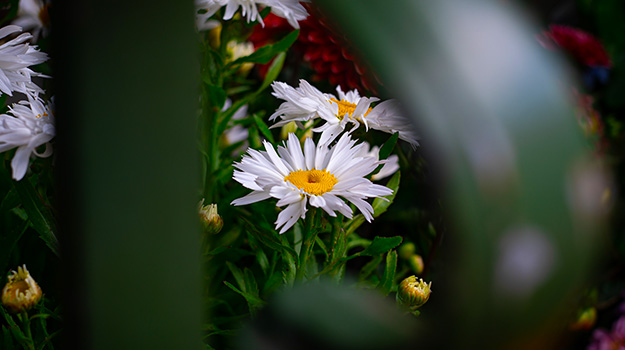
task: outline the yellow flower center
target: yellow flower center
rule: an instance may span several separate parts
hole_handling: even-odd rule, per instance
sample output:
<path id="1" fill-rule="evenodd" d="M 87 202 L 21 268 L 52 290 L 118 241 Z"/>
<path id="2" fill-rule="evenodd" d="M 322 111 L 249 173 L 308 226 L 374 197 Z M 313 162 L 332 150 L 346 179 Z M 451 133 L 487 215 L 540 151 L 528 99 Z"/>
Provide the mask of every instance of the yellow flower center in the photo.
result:
<path id="1" fill-rule="evenodd" d="M 340 100 L 340 101 L 334 98 L 331 98 L 330 102 L 333 102 L 337 104 L 339 108 L 337 115 L 340 121 L 344 118 L 345 114 L 348 114 L 349 118 L 353 118 L 353 114 L 357 106 L 357 104 L 352 103 L 345 100 Z M 372 109 L 370 106 L 364 115 L 365 117 Z"/>
<path id="2" fill-rule="evenodd" d="M 311 170 L 299 170 L 291 172 L 288 176 L 285 177 L 285 182 L 288 181 L 305 192 L 312 195 L 320 195 L 324 193 L 329 192 L 338 181 L 332 174 L 325 170 L 318 170 L 315 169 Z"/>

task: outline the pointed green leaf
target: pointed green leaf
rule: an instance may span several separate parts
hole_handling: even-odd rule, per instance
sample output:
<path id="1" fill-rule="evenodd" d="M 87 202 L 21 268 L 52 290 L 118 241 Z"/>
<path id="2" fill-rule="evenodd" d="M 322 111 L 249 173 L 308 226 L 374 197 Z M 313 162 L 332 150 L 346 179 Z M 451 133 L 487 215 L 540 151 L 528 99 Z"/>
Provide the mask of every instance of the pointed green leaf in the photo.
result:
<path id="1" fill-rule="evenodd" d="M 373 217 L 377 217 L 386 211 L 388 207 L 392 204 L 395 197 L 399 188 L 401 173 L 400 171 L 397 171 L 389 181 L 386 186 L 394 191 L 391 195 L 379 198 L 375 198 L 372 204 L 374 211 Z"/>
<path id="2" fill-rule="evenodd" d="M 57 238 L 55 234 L 55 226 L 51 213 L 30 182 L 26 179 L 22 179 L 21 181 L 14 181 L 13 183 L 22 201 L 23 206 L 33 227 L 39 234 L 41 238 L 52 251 L 55 255 L 59 256 L 59 246 Z"/>
<path id="3" fill-rule="evenodd" d="M 386 159 L 389 157 L 393 150 L 397 142 L 399 134 L 400 133 L 396 132 L 384 143 L 379 152 L 379 159 L 381 160 Z"/>
<path id="4" fill-rule="evenodd" d="M 257 296 L 259 295 L 259 291 L 257 283 L 254 276 L 252 272 L 249 268 L 245 268 L 244 270 L 244 274 L 246 287 L 246 292 L 251 294 Z"/>
<path id="5" fill-rule="evenodd" d="M 396 271 L 397 261 L 397 255 L 396 251 L 392 250 L 387 255 L 386 260 L 386 264 L 384 272 L 381 280 L 379 285 L 384 295 L 388 295 L 392 289 Z"/>
<path id="6" fill-rule="evenodd" d="M 226 261 L 226 263 L 228 267 L 236 281 L 238 285 L 241 290 L 247 292 L 248 290 L 247 286 L 245 282 L 245 278 L 243 272 L 235 265 L 228 261 Z"/>
<path id="7" fill-rule="evenodd" d="M 264 64 L 268 63 L 271 59 L 279 53 L 285 51 L 294 43 L 297 38 L 299 34 L 299 30 L 295 30 L 287 35 L 281 40 L 274 44 L 265 46 L 258 49 L 253 53 L 247 56 L 239 58 L 231 63 L 231 65 L 235 65 L 249 62 L 254 63 L 259 63 Z"/>
<path id="8" fill-rule="evenodd" d="M 240 290 L 230 283 L 226 281 L 223 281 L 224 284 L 237 293 L 244 297 L 248 304 L 251 313 L 257 308 L 265 304 L 263 300 L 256 296 L 246 292 L 244 292 Z"/>
<path id="9" fill-rule="evenodd" d="M 265 123 L 257 114 L 253 114 L 253 118 L 259 130 L 265 138 L 273 144 L 274 142 L 275 144 L 274 139 L 272 134 L 268 127 Z"/>
<path id="10" fill-rule="evenodd" d="M 359 256 L 375 256 L 380 255 L 387 252 L 392 249 L 400 245 L 403 239 L 399 236 L 389 237 L 380 237 L 376 236 L 370 245 L 364 250 L 356 254 Z"/>
<path id="11" fill-rule="evenodd" d="M 278 76 L 282 69 L 285 60 L 286 54 L 285 52 L 280 52 L 275 58 L 272 62 L 270 66 L 260 87 L 257 92 L 261 91 L 268 87 Z"/>

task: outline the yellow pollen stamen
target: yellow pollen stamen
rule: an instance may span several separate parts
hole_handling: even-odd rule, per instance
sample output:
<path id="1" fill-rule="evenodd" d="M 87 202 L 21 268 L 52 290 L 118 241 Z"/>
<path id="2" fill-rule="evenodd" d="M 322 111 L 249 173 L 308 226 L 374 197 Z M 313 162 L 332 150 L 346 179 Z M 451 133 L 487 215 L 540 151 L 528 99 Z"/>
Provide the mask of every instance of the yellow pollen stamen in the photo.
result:
<path id="1" fill-rule="evenodd" d="M 345 114 L 348 114 L 349 118 L 353 118 L 353 114 L 357 106 L 357 104 L 352 103 L 345 100 L 340 100 L 340 101 L 334 98 L 331 98 L 330 102 L 333 102 L 337 104 L 339 108 L 337 115 L 340 121 L 344 118 Z M 370 106 L 367 111 L 364 114 L 365 117 L 372 109 Z"/>
<path id="2" fill-rule="evenodd" d="M 287 181 L 291 183 L 308 194 L 315 195 L 320 195 L 324 193 L 329 192 L 338 181 L 334 175 L 325 170 L 318 170 L 314 169 L 312 170 L 299 170 L 291 172 L 288 176 L 285 177 L 285 182 Z"/>

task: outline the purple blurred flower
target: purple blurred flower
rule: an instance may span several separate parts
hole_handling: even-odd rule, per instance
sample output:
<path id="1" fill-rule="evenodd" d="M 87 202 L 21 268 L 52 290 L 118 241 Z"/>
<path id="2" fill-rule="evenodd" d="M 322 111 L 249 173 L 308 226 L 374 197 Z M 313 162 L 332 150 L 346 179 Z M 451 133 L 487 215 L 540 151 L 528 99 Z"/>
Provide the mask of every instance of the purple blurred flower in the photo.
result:
<path id="1" fill-rule="evenodd" d="M 625 316 L 621 316 L 613 325 L 612 331 L 608 332 L 602 329 L 597 329 L 593 334 L 593 338 L 591 343 L 586 350 L 625 350 Z"/>

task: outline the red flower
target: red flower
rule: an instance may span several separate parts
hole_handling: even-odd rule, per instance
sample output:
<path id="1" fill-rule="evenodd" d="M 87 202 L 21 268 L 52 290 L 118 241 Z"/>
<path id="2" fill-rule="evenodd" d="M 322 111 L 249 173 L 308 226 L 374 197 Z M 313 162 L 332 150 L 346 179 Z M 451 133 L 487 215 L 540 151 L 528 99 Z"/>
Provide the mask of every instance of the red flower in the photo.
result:
<path id="1" fill-rule="evenodd" d="M 372 82 L 372 75 L 364 63 L 355 58 L 353 51 L 345 39 L 332 30 L 323 17 L 308 7 L 310 15 L 306 20 L 299 22 L 301 29 L 297 41 L 294 45 L 293 49 L 299 52 L 315 73 L 312 80 L 321 81 L 328 81 L 334 85 L 340 85 L 343 90 L 357 89 L 361 92 L 365 90 L 376 93 L 375 86 Z M 286 20 L 270 13 L 264 20 L 265 27 L 256 26 L 249 39 L 257 48 L 271 43 L 291 30 L 290 26 Z M 263 76 L 266 72 L 267 66 L 260 69 Z"/>
<path id="2" fill-rule="evenodd" d="M 548 31 L 543 34 L 553 42 L 565 50 L 581 63 L 590 66 L 597 66 L 610 68 L 612 63 L 608 54 L 604 47 L 599 40 L 592 35 L 581 30 L 566 26 L 560 25 L 551 25 Z"/>

